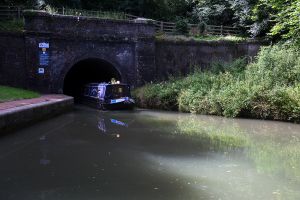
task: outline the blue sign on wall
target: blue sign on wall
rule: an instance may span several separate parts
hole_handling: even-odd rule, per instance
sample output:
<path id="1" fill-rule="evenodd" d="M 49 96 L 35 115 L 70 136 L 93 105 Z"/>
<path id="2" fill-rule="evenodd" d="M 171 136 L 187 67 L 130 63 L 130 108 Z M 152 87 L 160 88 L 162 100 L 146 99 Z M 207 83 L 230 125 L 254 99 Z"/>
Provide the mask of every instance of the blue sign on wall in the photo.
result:
<path id="1" fill-rule="evenodd" d="M 39 62 L 40 66 L 48 66 L 49 64 L 49 53 L 45 51 L 41 51 L 39 54 Z"/>

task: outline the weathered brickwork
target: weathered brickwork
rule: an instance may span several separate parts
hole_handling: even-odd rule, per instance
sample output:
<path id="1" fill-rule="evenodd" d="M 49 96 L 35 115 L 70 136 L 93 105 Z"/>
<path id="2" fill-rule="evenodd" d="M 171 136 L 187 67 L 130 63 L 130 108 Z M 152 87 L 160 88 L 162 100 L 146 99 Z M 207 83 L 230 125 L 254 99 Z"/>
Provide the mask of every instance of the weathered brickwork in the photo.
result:
<path id="1" fill-rule="evenodd" d="M 4 33 L 0 33 L 0 84 L 10 85 L 19 87 L 28 88 L 45 93 L 63 93 L 64 79 L 68 73 L 75 65 L 81 61 L 89 59 L 96 59 L 104 61 L 114 67 L 121 77 L 121 81 L 136 86 L 155 80 L 164 80 L 171 74 L 186 74 L 190 72 L 191 66 L 196 66 L 206 67 L 211 63 L 217 61 L 229 62 L 236 58 L 243 56 L 255 56 L 260 46 L 261 45 L 254 43 L 244 43 L 238 44 L 219 42 L 161 42 L 155 41 L 155 26 L 148 20 L 125 21 L 119 20 L 104 20 L 92 18 L 52 15 L 41 12 L 30 12 L 25 14 L 25 32 L 20 34 Z M 45 49 L 49 58 L 49 62 L 47 66 L 43 66 L 44 72 L 39 74 L 41 50 L 39 43 L 49 43 L 49 48 Z M 81 66 L 87 70 L 87 66 Z"/>
<path id="2" fill-rule="evenodd" d="M 206 42 L 183 42 L 161 41 L 156 41 L 156 79 L 161 80 L 167 79 L 166 78 L 171 75 L 185 75 L 196 68 L 199 68 L 203 69 L 208 67 L 214 62 L 230 62 L 238 58 L 245 57 L 251 59 L 256 56 L 262 44 L 255 42 L 248 42 L 236 43 L 223 41 L 221 42 L 212 42 L 214 41 Z"/>
<path id="3" fill-rule="evenodd" d="M 23 87 L 26 88 L 27 86 L 27 73 L 25 67 L 25 49 L 24 36 L 22 33 L 18 34 L 14 33 L 15 34 L 9 33 L 0 33 L 0 84 Z"/>
<path id="4" fill-rule="evenodd" d="M 137 85 L 146 81 L 149 74 L 146 77 L 141 71 L 150 71 L 155 67 L 154 62 L 150 62 L 144 61 L 144 57 L 150 55 L 155 56 L 155 48 L 149 49 L 147 52 L 140 50 L 140 46 L 144 49 L 146 40 L 150 46 L 154 46 L 154 34 L 155 26 L 147 21 L 130 22 L 132 21 L 102 20 L 92 18 L 76 17 L 70 17 L 40 13 L 26 15 L 26 35 L 25 39 L 26 43 L 26 58 L 31 58 L 26 60 L 27 69 L 32 76 L 30 78 L 30 85 L 41 91 L 46 91 L 62 93 L 64 78 L 70 69 L 77 63 L 82 60 L 89 59 L 97 59 L 104 60 L 112 65 L 118 70 L 122 77 L 122 81 L 133 85 Z M 45 75 L 36 74 L 39 59 L 37 53 L 39 50 L 37 45 L 41 42 L 46 42 L 50 44 L 49 53 L 51 60 L 47 70 L 45 67 Z"/>

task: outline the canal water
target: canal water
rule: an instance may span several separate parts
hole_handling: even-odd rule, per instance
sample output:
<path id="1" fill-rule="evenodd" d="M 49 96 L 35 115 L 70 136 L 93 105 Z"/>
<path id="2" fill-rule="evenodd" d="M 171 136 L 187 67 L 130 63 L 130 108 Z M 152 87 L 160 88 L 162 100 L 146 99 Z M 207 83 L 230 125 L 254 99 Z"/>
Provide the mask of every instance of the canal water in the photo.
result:
<path id="1" fill-rule="evenodd" d="M 220 200 L 279 200 L 300 199 L 300 125 L 280 122 L 276 122 L 240 119 L 229 119 L 218 117 L 142 110 L 118 112 L 103 112 L 79 106 L 74 111 L 50 120 L 42 122 L 17 132 L 0 138 L 0 199 L 7 200 L 93 200 L 104 199 L 157 200 L 161 199 L 172 200 L 207 200 L 211 199 Z"/>

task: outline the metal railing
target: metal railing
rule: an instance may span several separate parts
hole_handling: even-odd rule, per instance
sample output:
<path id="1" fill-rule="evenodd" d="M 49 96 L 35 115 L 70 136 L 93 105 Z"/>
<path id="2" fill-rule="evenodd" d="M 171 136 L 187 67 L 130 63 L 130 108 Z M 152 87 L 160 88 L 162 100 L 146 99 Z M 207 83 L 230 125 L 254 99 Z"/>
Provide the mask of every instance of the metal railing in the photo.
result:
<path id="1" fill-rule="evenodd" d="M 23 18 L 23 13 L 24 7 L 7 6 L 0 6 L 0 19 L 10 19 L 19 18 L 17 19 Z"/>
<path id="2" fill-rule="evenodd" d="M 91 17 L 109 19 L 120 19 L 131 20 L 137 18 L 136 16 L 126 14 L 126 13 L 121 12 L 101 11 L 93 11 L 87 10 L 73 9 L 67 8 L 61 7 L 63 8 L 51 8 L 47 11 L 52 14 L 58 14 L 70 16 L 80 16 Z M 23 18 L 23 11 L 26 10 L 37 10 L 34 8 L 30 7 L 10 6 L 0 6 L 0 19 L 10 19 L 19 18 L 17 19 Z"/>
<path id="3" fill-rule="evenodd" d="M 127 19 L 126 14 L 122 12 L 101 11 L 80 10 L 78 9 L 60 8 L 55 8 L 57 9 L 53 9 L 52 14 L 57 14 L 71 16 L 77 16 L 92 17 L 104 19 Z"/>
<path id="4" fill-rule="evenodd" d="M 204 34 L 215 35 L 239 35 L 241 30 L 235 27 L 226 26 L 206 25 L 202 33 Z M 176 34 L 176 23 L 167 22 L 159 21 L 155 21 L 156 31 L 159 32 L 169 34 Z M 197 35 L 201 34 L 200 32 L 199 25 L 197 24 L 188 24 L 188 31 L 190 35 Z"/>
<path id="5" fill-rule="evenodd" d="M 63 8 L 50 8 L 49 12 L 53 14 L 57 14 L 71 16 L 79 16 L 92 17 L 104 19 L 113 19 L 130 20 L 134 20 L 140 17 L 138 16 L 132 15 L 122 12 L 100 11 L 83 10 L 66 8 L 62 7 Z M 226 26 L 206 25 L 203 31 L 204 34 L 215 35 L 240 35 L 240 31 L 237 27 Z M 13 6 L 0 6 L 0 19 L 12 19 L 16 18 L 19 19 L 23 18 L 23 11 L 26 9 L 30 9 L 34 10 L 33 8 L 29 8 Z M 168 34 L 176 34 L 176 23 L 153 20 L 157 32 Z M 188 24 L 188 31 L 190 35 L 199 35 L 200 31 L 197 24 Z"/>

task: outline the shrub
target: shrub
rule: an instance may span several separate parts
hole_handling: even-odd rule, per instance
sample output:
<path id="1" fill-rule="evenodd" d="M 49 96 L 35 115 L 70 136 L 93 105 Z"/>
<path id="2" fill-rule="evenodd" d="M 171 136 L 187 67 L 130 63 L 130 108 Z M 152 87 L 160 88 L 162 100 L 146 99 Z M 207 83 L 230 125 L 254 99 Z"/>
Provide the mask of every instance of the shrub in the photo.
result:
<path id="1" fill-rule="evenodd" d="M 213 63 L 210 71 L 196 72 L 184 78 L 173 79 L 170 81 L 159 84 L 146 85 L 143 90 L 147 95 L 138 95 L 135 97 L 141 101 L 146 101 L 150 105 L 145 107 L 152 107 L 164 109 L 177 109 L 184 112 L 188 112 L 206 114 L 222 115 L 228 117 L 249 117 L 280 120 L 295 121 L 300 121 L 300 51 L 294 47 L 283 45 L 276 45 L 262 48 L 255 62 L 247 65 L 246 59 L 238 59 L 230 64 L 218 63 Z"/>
<path id="2" fill-rule="evenodd" d="M 204 34 L 207 28 L 207 24 L 204 22 L 200 22 L 198 25 L 199 32 L 200 34 Z"/>
<path id="3" fill-rule="evenodd" d="M 209 70 L 210 71 L 215 74 L 227 72 L 230 72 L 237 75 L 243 72 L 245 69 L 247 65 L 247 63 L 246 58 L 240 58 L 230 63 L 226 63 L 218 61 L 211 64 L 211 66 Z"/>
<path id="4" fill-rule="evenodd" d="M 187 35 L 189 31 L 188 22 L 188 21 L 189 20 L 180 18 L 178 19 L 177 20 L 175 24 L 176 32 L 180 34 Z"/>

